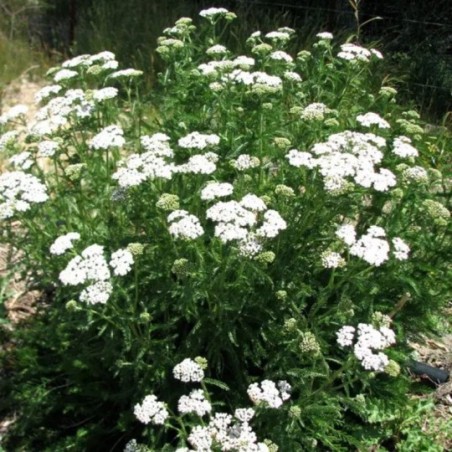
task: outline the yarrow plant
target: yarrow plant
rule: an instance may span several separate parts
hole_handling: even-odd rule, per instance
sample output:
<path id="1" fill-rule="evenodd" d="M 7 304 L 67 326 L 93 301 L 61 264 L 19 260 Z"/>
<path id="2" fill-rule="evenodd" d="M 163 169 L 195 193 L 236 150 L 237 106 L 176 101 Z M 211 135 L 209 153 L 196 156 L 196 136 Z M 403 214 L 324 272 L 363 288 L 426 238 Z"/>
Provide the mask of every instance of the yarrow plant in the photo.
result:
<path id="1" fill-rule="evenodd" d="M 340 43 L 328 32 L 319 32 L 311 49 L 295 49 L 295 31 L 287 27 L 251 33 L 238 54 L 227 35 L 237 16 L 225 8 L 206 8 L 197 19 L 181 18 L 159 38 L 157 52 L 163 69 L 151 105 L 141 86 L 142 71 L 121 67 L 112 52 L 76 56 L 48 72 L 49 84 L 37 93 L 35 114 L 19 106 L 0 115 L 0 150 L 5 156 L 0 182 L 1 241 L 9 250 L 8 262 L 44 295 L 36 316 L 12 333 L 15 346 L 6 352 L 8 404 L 15 420 L 5 440 L 7 450 L 163 450 L 283 451 L 374 449 L 400 439 L 405 410 L 415 403 L 407 397 L 410 381 L 404 367 L 410 355 L 409 341 L 414 335 L 432 329 L 434 317 L 447 302 L 450 207 L 448 203 L 451 182 L 440 170 L 447 143 L 444 137 L 428 132 L 417 112 L 405 112 L 397 102 L 397 91 L 377 78 L 383 54 L 352 42 Z"/>

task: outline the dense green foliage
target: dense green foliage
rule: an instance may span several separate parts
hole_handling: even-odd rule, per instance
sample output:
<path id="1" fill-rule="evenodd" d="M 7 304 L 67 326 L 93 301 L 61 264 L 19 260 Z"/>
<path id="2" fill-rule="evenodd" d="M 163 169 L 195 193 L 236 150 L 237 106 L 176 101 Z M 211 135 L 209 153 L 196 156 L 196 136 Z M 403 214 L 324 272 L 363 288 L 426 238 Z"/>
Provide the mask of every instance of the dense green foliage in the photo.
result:
<path id="1" fill-rule="evenodd" d="M 333 450 L 338 451 L 375 446 L 389 450 L 406 444 L 415 449 L 426 443 L 422 432 L 409 433 L 423 407 L 408 397 L 410 380 L 403 369 L 410 355 L 407 338 L 435 328 L 434 318 L 450 297 L 448 282 L 450 179 L 441 173 L 448 136 L 427 132 L 416 111 L 405 111 L 397 102 L 396 90 L 384 85 L 379 51 L 342 46 L 323 33 L 308 51 L 297 48 L 293 30 L 281 29 L 271 35 L 255 34 L 242 44 L 248 56 L 238 56 L 219 46 L 236 34 L 229 12 L 204 17 L 199 25 L 186 18 L 164 32 L 157 49 L 163 64 L 157 93 L 143 95 L 138 72 L 118 73 L 112 53 L 76 58 L 49 72 L 52 87 L 40 92 L 41 109 L 32 122 L 25 125 L 20 108 L 0 116 L 2 150 L 10 156 L 13 171 L 0 175 L 3 242 L 23 251 L 22 271 L 45 295 L 39 314 L 10 334 L 15 346 L 1 357 L 5 367 L 3 412 L 18 416 L 5 440 L 6 450 L 121 450 L 133 437 L 151 450 L 174 450 L 195 444 L 190 436 L 208 417 L 182 413 L 176 408 L 189 387 L 173 379 L 174 367 L 188 357 L 201 364 L 207 378 L 199 382 L 214 411 L 233 413 L 234 409 L 249 406 L 250 385 L 267 380 L 286 380 L 293 390 L 281 393 L 281 407 L 258 402 L 252 424 L 259 440 L 270 440 L 258 450 Z M 141 425 L 135 406 L 151 393 L 166 404 L 169 414 L 163 425 Z M 371 364 L 340 338 L 344 326 L 371 330 L 375 344 L 364 351 Z M 229 183 L 227 193 L 208 195 L 215 183 Z M 56 240 L 70 233 L 80 234 L 68 245 Z M 341 232 L 344 226 L 356 232 L 352 241 Z M 230 202 L 215 215 L 222 196 Z M 132 262 L 118 264 L 118 253 Z M 219 439 L 211 450 L 222 450 Z"/>

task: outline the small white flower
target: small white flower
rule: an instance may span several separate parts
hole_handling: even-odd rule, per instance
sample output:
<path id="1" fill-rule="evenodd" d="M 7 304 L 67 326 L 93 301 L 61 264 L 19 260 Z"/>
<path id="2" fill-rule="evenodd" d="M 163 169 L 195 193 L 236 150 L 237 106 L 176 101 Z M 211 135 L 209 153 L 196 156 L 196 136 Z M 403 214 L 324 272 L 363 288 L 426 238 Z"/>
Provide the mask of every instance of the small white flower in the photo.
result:
<path id="1" fill-rule="evenodd" d="M 106 304 L 112 292 L 113 288 L 110 282 L 106 281 L 98 281 L 93 284 L 88 286 L 81 292 L 79 297 L 80 301 L 90 304 Z"/>
<path id="2" fill-rule="evenodd" d="M 210 182 L 201 190 L 201 200 L 212 200 L 218 198 L 229 196 L 233 193 L 233 185 L 229 183 Z"/>
<path id="3" fill-rule="evenodd" d="M 198 132 L 193 132 L 183 137 L 178 140 L 178 145 L 183 148 L 190 149 L 197 149 L 202 150 L 209 146 L 213 146 L 218 145 L 220 141 L 220 137 L 215 134 L 202 134 Z"/>
<path id="4" fill-rule="evenodd" d="M 179 399 L 178 404 L 178 410 L 181 414 L 192 413 L 196 414 L 199 416 L 203 416 L 206 414 L 211 412 L 212 408 L 211 404 L 205 397 L 204 392 L 200 389 L 190 391 L 189 396 L 184 395 Z"/>
<path id="5" fill-rule="evenodd" d="M 123 276 L 130 272 L 131 269 L 134 262 L 133 256 L 131 252 L 126 249 L 119 249 L 111 255 L 110 265 L 113 269 L 114 275 L 119 276 Z"/>
<path id="6" fill-rule="evenodd" d="M 337 339 L 337 343 L 342 347 L 351 346 L 353 343 L 355 328 L 351 326 L 344 326 L 336 333 Z"/>
<path id="7" fill-rule="evenodd" d="M 236 160 L 232 160 L 231 163 L 235 169 L 236 169 L 240 171 L 244 171 L 248 169 L 258 167 L 260 164 L 260 160 L 256 157 L 246 154 L 240 154 Z"/>
<path id="8" fill-rule="evenodd" d="M 117 79 L 126 78 L 131 78 L 138 77 L 142 75 L 143 75 L 143 71 L 134 69 L 132 68 L 127 68 L 129 69 L 125 69 L 114 72 L 107 77 Z"/>
<path id="9" fill-rule="evenodd" d="M 283 51 L 278 51 L 280 50 L 276 51 L 275 51 L 270 54 L 270 59 L 277 61 L 281 61 L 287 63 L 291 63 L 293 62 L 293 58 L 290 55 Z"/>
<path id="10" fill-rule="evenodd" d="M 36 154 L 40 157 L 46 157 L 48 158 L 54 156 L 59 147 L 59 143 L 55 141 L 50 140 L 46 140 L 39 143 L 38 144 L 38 154 Z"/>
<path id="11" fill-rule="evenodd" d="M 343 267 L 346 263 L 344 259 L 339 253 L 331 251 L 327 251 L 323 253 L 322 252 L 321 259 L 323 267 L 328 268 L 334 268 Z"/>
<path id="12" fill-rule="evenodd" d="M 76 71 L 68 69 L 62 69 L 55 73 L 53 77 L 54 81 L 58 83 L 59 82 L 73 78 L 78 76 L 78 74 Z"/>
<path id="13" fill-rule="evenodd" d="M 204 371 L 196 362 L 189 358 L 186 358 L 180 363 L 176 365 L 173 369 L 173 374 L 174 378 L 183 382 L 201 382 L 204 378 Z"/>
<path id="14" fill-rule="evenodd" d="M 366 127 L 370 127 L 373 125 L 383 129 L 387 129 L 390 128 L 390 124 L 385 120 L 382 118 L 377 114 L 372 112 L 368 112 L 368 113 L 360 115 L 358 115 L 356 119 L 362 126 Z"/>
<path id="15" fill-rule="evenodd" d="M 120 147 L 125 144 L 125 140 L 123 136 L 123 131 L 120 127 L 115 125 L 111 125 L 103 129 L 96 135 L 92 139 L 89 144 L 91 148 L 96 150 L 103 149 L 107 149 L 110 147 Z"/>
<path id="16" fill-rule="evenodd" d="M 333 39 L 333 34 L 329 32 L 319 32 L 321 33 L 317 33 L 316 36 L 317 37 L 322 40 L 328 40 L 328 41 Z"/>
<path id="17" fill-rule="evenodd" d="M 5 113 L 0 116 L 0 125 L 3 125 L 18 118 L 25 116 L 28 111 L 28 107 L 25 105 L 20 104 L 11 108 Z"/>
<path id="18" fill-rule="evenodd" d="M 50 247 L 50 253 L 56 255 L 62 255 L 68 250 L 73 248 L 73 240 L 80 240 L 80 234 L 75 232 L 71 232 L 57 238 L 54 242 Z"/>
<path id="19" fill-rule="evenodd" d="M 92 94 L 94 100 L 98 102 L 102 102 L 102 101 L 115 98 L 118 94 L 118 89 L 113 87 L 106 87 L 98 90 L 94 90 Z"/>
<path id="20" fill-rule="evenodd" d="M 136 404 L 134 408 L 134 414 L 137 419 L 144 424 L 148 424 L 151 423 L 157 425 L 163 425 L 165 421 L 169 416 L 169 414 L 165 404 L 159 401 L 155 395 L 147 395 L 141 404 Z"/>
<path id="21" fill-rule="evenodd" d="M 409 246 L 400 238 L 399 237 L 395 237 L 392 241 L 392 242 L 394 249 L 393 253 L 396 259 L 401 260 L 407 260 L 410 250 Z"/>
<path id="22" fill-rule="evenodd" d="M 339 227 L 336 232 L 336 236 L 338 236 L 343 242 L 349 246 L 352 246 L 356 241 L 356 231 L 354 226 L 349 224 L 346 224 Z"/>

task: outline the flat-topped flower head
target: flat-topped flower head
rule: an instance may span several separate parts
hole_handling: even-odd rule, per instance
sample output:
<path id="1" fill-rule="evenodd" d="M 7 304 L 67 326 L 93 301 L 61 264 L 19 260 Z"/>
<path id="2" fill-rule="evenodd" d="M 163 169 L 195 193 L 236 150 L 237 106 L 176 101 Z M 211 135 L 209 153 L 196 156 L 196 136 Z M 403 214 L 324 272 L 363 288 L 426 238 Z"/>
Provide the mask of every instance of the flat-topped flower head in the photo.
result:
<path id="1" fill-rule="evenodd" d="M 151 423 L 157 425 L 163 425 L 165 421 L 169 416 L 169 413 L 164 402 L 159 401 L 155 395 L 147 395 L 141 404 L 136 404 L 134 408 L 134 412 L 135 416 L 138 420 L 144 424 L 148 424 Z"/>
<path id="2" fill-rule="evenodd" d="M 5 113 L 0 116 L 0 125 L 3 125 L 20 118 L 23 118 L 27 113 L 29 109 L 26 105 L 19 104 L 11 108 Z"/>
<path id="3" fill-rule="evenodd" d="M 11 218 L 18 212 L 24 212 L 30 209 L 32 204 L 38 203 L 42 203 L 48 200 L 48 196 L 46 186 L 39 181 L 35 176 L 19 171 L 13 171 L 4 173 L 0 175 L 0 220 Z"/>
<path id="4" fill-rule="evenodd" d="M 107 149 L 111 147 L 121 147 L 125 144 L 125 140 L 123 136 L 124 132 L 123 132 L 122 128 L 116 125 L 111 125 L 103 129 L 96 135 L 90 141 L 89 145 L 92 149 L 99 150 L 103 150 Z"/>
<path id="5" fill-rule="evenodd" d="M 80 234 L 76 232 L 71 232 L 59 237 L 58 237 L 50 247 L 50 253 L 56 255 L 62 255 L 68 250 L 73 248 L 73 241 L 80 239 Z"/>
<path id="6" fill-rule="evenodd" d="M 368 113 L 360 115 L 357 116 L 357 120 L 362 126 L 367 127 L 376 126 L 379 128 L 386 129 L 390 128 L 390 124 L 385 120 L 382 118 L 377 114 L 372 112 L 368 112 Z"/>
<path id="7" fill-rule="evenodd" d="M 126 249 L 120 249 L 111 254 L 111 259 L 109 263 L 113 270 L 113 274 L 119 276 L 123 276 L 130 272 L 134 261 L 132 253 Z"/>
<path id="8" fill-rule="evenodd" d="M 178 140 L 178 145 L 183 148 L 188 149 L 195 149 L 202 150 L 207 147 L 214 146 L 218 145 L 220 141 L 220 137 L 215 134 L 203 134 L 195 131 L 183 137 Z"/>
<path id="9" fill-rule="evenodd" d="M 174 378 L 183 382 L 201 382 L 204 378 L 204 372 L 200 365 L 198 364 L 190 358 L 186 358 L 180 363 L 175 366 L 173 370 L 173 374 Z"/>
<path id="10" fill-rule="evenodd" d="M 233 13 L 224 8 L 211 7 L 200 11 L 199 15 L 202 17 L 207 19 L 212 22 L 216 21 L 219 18 L 224 18 L 227 20 L 232 20 L 236 18 L 237 16 Z"/>

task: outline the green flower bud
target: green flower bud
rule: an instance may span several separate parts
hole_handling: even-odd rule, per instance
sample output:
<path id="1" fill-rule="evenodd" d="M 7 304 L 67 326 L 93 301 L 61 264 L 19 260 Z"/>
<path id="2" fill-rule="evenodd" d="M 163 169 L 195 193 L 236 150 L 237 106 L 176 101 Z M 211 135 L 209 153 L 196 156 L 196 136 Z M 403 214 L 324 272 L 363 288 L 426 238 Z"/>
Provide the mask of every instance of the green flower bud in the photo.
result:
<path id="1" fill-rule="evenodd" d="M 271 204 L 272 201 L 270 196 L 264 195 L 262 196 L 260 196 L 260 198 L 267 206 Z"/>
<path id="2" fill-rule="evenodd" d="M 264 439 L 263 443 L 267 446 L 268 450 L 268 452 L 278 452 L 279 448 L 277 445 L 270 440 L 268 439 Z"/>
<path id="3" fill-rule="evenodd" d="M 257 262 L 265 264 L 270 264 L 274 261 L 276 256 L 274 252 L 270 251 L 266 251 L 259 254 L 254 258 Z"/>
<path id="4" fill-rule="evenodd" d="M 192 25 L 193 20 L 191 18 L 187 17 L 180 17 L 175 23 L 176 26 L 188 26 Z"/>
<path id="5" fill-rule="evenodd" d="M 301 50 L 297 55 L 297 60 L 298 58 L 301 62 L 305 62 L 311 58 L 312 56 L 311 52 L 305 50 Z"/>
<path id="6" fill-rule="evenodd" d="M 391 87 L 387 86 L 382 86 L 380 89 L 379 93 L 382 97 L 389 98 L 393 97 L 397 94 L 397 90 Z"/>
<path id="7" fill-rule="evenodd" d="M 404 194 L 403 190 L 399 188 L 397 188 L 393 190 L 389 193 L 397 200 L 399 200 L 403 198 Z"/>
<path id="8" fill-rule="evenodd" d="M 165 211 L 171 211 L 178 210 L 180 206 L 179 199 L 180 198 L 176 195 L 171 194 L 167 193 L 163 193 L 160 197 L 156 204 L 157 207 Z"/>
<path id="9" fill-rule="evenodd" d="M 427 199 L 422 202 L 422 206 L 427 214 L 434 219 L 449 219 L 451 215 L 449 210 L 442 204 L 438 202 L 433 200 Z"/>
<path id="10" fill-rule="evenodd" d="M 291 144 L 290 140 L 284 137 L 274 137 L 273 142 L 277 148 L 284 150 L 288 149 L 291 145 Z"/>
<path id="11" fill-rule="evenodd" d="M 324 121 L 324 124 L 329 127 L 338 127 L 340 125 L 339 121 L 335 118 L 329 118 Z"/>
<path id="12" fill-rule="evenodd" d="M 284 321 L 284 330 L 286 330 L 288 332 L 292 332 L 296 330 L 297 328 L 297 320 L 294 318 L 290 318 Z"/>
<path id="13" fill-rule="evenodd" d="M 320 352 L 320 345 L 317 340 L 314 334 L 310 332 L 303 332 L 305 333 L 301 333 L 299 347 L 302 353 L 308 353 L 314 355 L 314 356 L 319 354 Z"/>
<path id="14" fill-rule="evenodd" d="M 127 246 L 127 250 L 134 256 L 138 256 L 143 254 L 144 250 L 144 245 L 138 242 L 133 242 L 135 243 L 129 243 Z"/>
<path id="15" fill-rule="evenodd" d="M 86 72 L 87 74 L 96 76 L 102 73 L 105 70 L 99 65 L 93 65 L 89 67 Z"/>
<path id="16" fill-rule="evenodd" d="M 175 260 L 170 271 L 174 274 L 179 278 L 185 278 L 189 273 L 189 263 L 188 259 L 184 258 L 180 258 Z"/>
<path id="17" fill-rule="evenodd" d="M 303 108 L 299 106 L 293 106 L 289 111 L 290 114 L 297 115 L 301 115 L 303 111 Z"/>
<path id="18" fill-rule="evenodd" d="M 289 409 L 289 416 L 293 418 L 299 418 L 301 415 L 302 411 L 300 407 L 296 405 L 292 405 Z"/>
<path id="19" fill-rule="evenodd" d="M 291 187 L 281 184 L 280 184 L 275 187 L 275 194 L 290 198 L 295 196 L 295 192 Z"/>
<path id="20" fill-rule="evenodd" d="M 393 360 L 389 360 L 389 362 L 386 367 L 385 366 L 384 372 L 390 376 L 395 377 L 397 377 L 400 373 L 400 371 L 401 369 L 399 364 Z"/>
<path id="21" fill-rule="evenodd" d="M 388 328 L 389 328 L 392 322 L 392 320 L 390 316 L 384 314 L 379 311 L 377 311 L 372 314 L 371 318 L 371 322 L 374 327 L 379 328 L 383 327 Z"/>
<path id="22" fill-rule="evenodd" d="M 276 298 L 281 301 L 282 301 L 286 300 L 288 295 L 286 290 L 278 290 L 275 294 Z"/>
<path id="23" fill-rule="evenodd" d="M 83 170 L 86 166 L 87 165 L 83 163 L 80 163 L 76 164 L 68 165 L 64 170 L 64 174 L 72 181 L 76 181 L 80 179 Z"/>
<path id="24" fill-rule="evenodd" d="M 72 300 L 71 300 L 66 303 L 65 307 L 68 311 L 73 312 L 74 312 L 78 311 L 82 309 L 77 302 L 78 301 Z"/>
<path id="25" fill-rule="evenodd" d="M 273 47 L 271 45 L 264 43 L 263 43 L 255 45 L 251 50 L 253 54 L 254 53 L 260 55 L 265 55 L 273 51 Z"/>
<path id="26" fill-rule="evenodd" d="M 194 358 L 194 361 L 202 368 L 200 369 L 206 370 L 208 366 L 208 362 L 206 358 L 199 356 L 198 356 Z"/>
<path id="27" fill-rule="evenodd" d="M 273 104 L 271 103 L 263 103 L 262 106 L 263 109 L 266 110 L 272 110 L 273 108 Z"/>
<path id="28" fill-rule="evenodd" d="M 151 321 L 152 317 L 148 312 L 142 312 L 139 316 L 139 321 L 142 323 L 147 323 Z"/>

